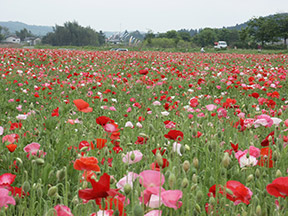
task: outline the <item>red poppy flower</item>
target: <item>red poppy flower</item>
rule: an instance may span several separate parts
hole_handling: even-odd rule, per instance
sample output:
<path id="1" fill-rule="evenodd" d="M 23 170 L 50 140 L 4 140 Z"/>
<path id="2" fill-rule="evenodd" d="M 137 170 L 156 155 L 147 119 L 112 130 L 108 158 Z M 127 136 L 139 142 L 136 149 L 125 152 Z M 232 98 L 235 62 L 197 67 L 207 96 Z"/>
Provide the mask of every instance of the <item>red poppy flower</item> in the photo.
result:
<path id="1" fill-rule="evenodd" d="M 160 170 L 160 166 L 157 162 L 156 160 L 155 162 L 150 165 L 151 170 L 161 171 Z M 161 168 L 163 169 L 169 166 L 169 161 L 167 159 L 163 158 L 162 157 L 163 163 L 163 164 Z"/>
<path id="2" fill-rule="evenodd" d="M 227 181 L 226 186 L 218 185 L 217 186 L 217 190 L 216 189 L 216 185 L 214 185 L 209 189 L 209 193 L 208 196 L 211 196 L 212 193 L 213 197 L 216 197 L 216 190 L 217 192 L 223 195 L 226 195 L 226 198 L 234 202 L 235 205 L 239 204 L 242 202 L 248 205 L 253 194 L 251 190 L 239 182 L 238 181 L 230 180 L 231 181 Z M 229 193 L 227 190 L 226 192 L 226 188 L 230 189 L 232 193 Z"/>
<path id="3" fill-rule="evenodd" d="M 273 163 L 274 163 L 272 159 L 272 149 L 268 147 L 265 147 L 260 150 L 261 159 L 257 161 L 259 166 L 272 168 L 273 167 Z"/>
<path id="4" fill-rule="evenodd" d="M 97 138 L 96 141 L 97 145 L 97 149 L 99 149 L 99 150 L 103 148 L 103 146 L 104 148 L 107 141 L 107 139 Z"/>
<path id="5" fill-rule="evenodd" d="M 274 179 L 272 183 L 267 185 L 266 188 L 267 192 L 271 195 L 277 197 L 281 197 L 286 198 L 288 195 L 288 177 L 280 177 L 278 178 Z"/>
<path id="6" fill-rule="evenodd" d="M 52 117 L 56 117 L 54 116 L 58 117 L 59 115 L 59 107 L 55 108 L 57 109 L 54 109 L 51 115 Z"/>
<path id="7" fill-rule="evenodd" d="M 114 197 L 114 196 L 119 194 L 118 191 L 120 189 L 110 189 L 110 176 L 106 173 L 104 173 L 100 178 L 98 182 L 97 183 L 94 179 L 90 179 L 90 182 L 92 186 L 92 188 L 83 189 L 78 191 L 78 194 L 79 198 L 87 200 L 96 200 L 96 203 L 99 205 L 101 203 L 101 199 L 110 196 Z"/>
<path id="8" fill-rule="evenodd" d="M 93 108 L 89 107 L 89 104 L 83 100 L 81 99 L 77 99 L 73 101 L 73 102 L 77 108 L 79 112 L 80 111 L 86 113 L 94 111 L 93 110 Z"/>
<path id="9" fill-rule="evenodd" d="M 182 141 L 184 136 L 183 132 L 182 132 L 178 130 L 171 130 L 166 134 L 164 136 L 165 138 L 170 139 L 177 141 Z"/>
<path id="10" fill-rule="evenodd" d="M 153 149 L 152 152 L 155 156 L 158 150 L 158 153 L 159 151 L 162 156 L 163 156 L 166 150 L 166 149 L 163 148 L 162 150 L 160 146 L 159 148 Z"/>
<path id="11" fill-rule="evenodd" d="M 259 93 L 255 92 L 254 92 L 250 95 L 253 97 L 257 99 L 259 97 Z"/>
<path id="12" fill-rule="evenodd" d="M 105 207 L 103 207 L 100 203 L 100 209 L 105 210 L 112 210 L 116 211 L 117 210 L 119 211 L 119 215 L 122 216 L 126 216 L 125 210 L 124 208 L 124 204 L 119 198 L 107 197 L 105 200 Z"/>
<path id="13" fill-rule="evenodd" d="M 274 131 L 273 131 L 267 135 L 265 139 L 262 140 L 261 145 L 264 146 L 269 146 L 270 142 L 269 144 L 269 138 L 271 135 L 272 140 L 272 143 L 275 144 L 274 137 Z"/>
<path id="14" fill-rule="evenodd" d="M 104 116 L 99 116 L 101 117 L 96 118 L 96 123 L 102 126 L 104 126 L 108 123 L 114 123 L 114 120 L 113 120 L 108 117 Z"/>
<path id="15" fill-rule="evenodd" d="M 147 143 L 148 138 L 146 136 L 145 138 L 140 136 L 138 136 L 137 139 L 137 141 L 135 141 L 135 144 L 139 144 L 142 145 Z"/>
<path id="16" fill-rule="evenodd" d="M 80 150 L 85 147 L 89 147 L 88 148 L 89 151 L 90 149 L 89 150 L 90 146 L 89 142 L 84 140 L 85 141 L 82 141 L 80 142 L 78 147 L 79 149 Z"/>
<path id="17" fill-rule="evenodd" d="M 17 145 L 15 144 L 10 144 L 6 146 L 10 152 L 14 152 L 17 147 Z"/>
<path id="18" fill-rule="evenodd" d="M 81 157 L 81 158 L 76 160 L 74 163 L 74 169 L 79 170 L 85 170 L 89 171 L 90 170 L 98 172 L 100 172 L 100 167 L 98 166 L 98 162 L 97 158 L 93 157 Z"/>
<path id="19" fill-rule="evenodd" d="M 22 126 L 22 124 L 20 121 L 19 123 L 15 122 L 16 123 L 9 122 L 10 124 L 10 130 L 14 130 L 19 128 L 20 130 Z"/>
<path id="20" fill-rule="evenodd" d="M 190 101 L 190 106 L 193 107 L 197 107 L 199 104 L 198 100 L 196 99 L 198 98 L 192 98 Z"/>
<path id="21" fill-rule="evenodd" d="M 139 74 L 143 75 L 147 75 L 149 73 L 147 69 L 141 69 L 143 70 L 139 70 Z"/>

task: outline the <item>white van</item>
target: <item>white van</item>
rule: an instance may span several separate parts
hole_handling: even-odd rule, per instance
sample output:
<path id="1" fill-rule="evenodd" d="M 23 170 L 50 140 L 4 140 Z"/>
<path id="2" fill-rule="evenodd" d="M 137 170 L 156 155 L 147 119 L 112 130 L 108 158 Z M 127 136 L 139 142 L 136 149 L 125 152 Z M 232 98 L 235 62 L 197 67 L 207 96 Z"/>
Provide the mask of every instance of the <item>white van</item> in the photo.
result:
<path id="1" fill-rule="evenodd" d="M 227 45 L 226 41 L 218 41 L 214 47 L 216 49 L 226 49 L 227 47 Z"/>

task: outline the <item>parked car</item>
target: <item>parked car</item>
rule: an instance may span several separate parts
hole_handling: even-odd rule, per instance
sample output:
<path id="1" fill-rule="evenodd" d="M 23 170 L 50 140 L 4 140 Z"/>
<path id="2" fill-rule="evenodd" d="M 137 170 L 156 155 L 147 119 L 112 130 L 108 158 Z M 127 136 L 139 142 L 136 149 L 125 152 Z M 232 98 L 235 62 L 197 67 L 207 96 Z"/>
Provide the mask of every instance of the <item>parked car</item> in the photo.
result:
<path id="1" fill-rule="evenodd" d="M 126 48 L 114 48 L 110 49 L 110 51 L 128 51 L 128 49 Z"/>
<path id="2" fill-rule="evenodd" d="M 227 44 L 226 41 L 218 41 L 217 43 L 216 41 L 214 48 L 217 49 L 226 49 L 227 48 Z"/>

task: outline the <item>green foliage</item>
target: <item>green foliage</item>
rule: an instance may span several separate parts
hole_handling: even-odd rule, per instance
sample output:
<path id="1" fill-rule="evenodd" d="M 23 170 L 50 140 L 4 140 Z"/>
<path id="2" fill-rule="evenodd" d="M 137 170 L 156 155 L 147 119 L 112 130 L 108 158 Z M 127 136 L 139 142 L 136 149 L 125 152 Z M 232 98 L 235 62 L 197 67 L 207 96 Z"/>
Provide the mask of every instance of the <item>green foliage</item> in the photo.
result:
<path id="1" fill-rule="evenodd" d="M 29 31 L 25 28 L 19 31 L 16 31 L 16 36 L 18 36 L 22 42 L 26 37 L 31 37 L 34 35 L 30 32 L 32 31 Z"/>
<path id="2" fill-rule="evenodd" d="M 4 38 L 4 35 L 2 33 L 2 26 L 0 26 L 0 40 L 1 42 Z"/>
<path id="3" fill-rule="evenodd" d="M 80 26 L 77 22 L 73 21 L 75 22 L 67 22 L 63 25 L 65 26 L 60 26 L 56 25 L 53 33 L 49 33 L 43 38 L 42 42 L 45 44 L 50 44 L 54 46 L 63 46 L 67 45 L 74 46 L 89 46 L 87 45 L 98 46 L 104 44 L 105 40 L 105 37 L 102 31 L 99 33 L 89 27 L 84 27 Z"/>
<path id="4" fill-rule="evenodd" d="M 254 41 L 259 42 L 263 45 L 270 42 L 275 42 L 279 41 L 280 37 L 284 39 L 284 43 L 286 46 L 286 41 L 288 37 L 288 14 L 277 14 L 272 16 L 255 18 L 251 19 L 248 23 L 248 27 L 247 27 L 249 35 L 252 37 Z"/>

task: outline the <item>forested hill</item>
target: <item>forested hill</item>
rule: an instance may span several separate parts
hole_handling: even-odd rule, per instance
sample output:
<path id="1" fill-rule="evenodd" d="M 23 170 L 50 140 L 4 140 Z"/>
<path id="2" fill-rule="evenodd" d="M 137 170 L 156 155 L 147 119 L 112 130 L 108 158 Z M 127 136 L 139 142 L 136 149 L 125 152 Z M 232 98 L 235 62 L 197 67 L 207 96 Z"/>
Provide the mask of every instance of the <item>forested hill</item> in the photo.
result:
<path id="1" fill-rule="evenodd" d="M 19 31 L 25 28 L 33 34 L 33 35 L 42 36 L 46 35 L 48 33 L 53 31 L 53 27 L 51 26 L 44 26 L 30 25 L 20 22 L 16 21 L 18 22 L 11 21 L 5 22 L 0 21 L 0 26 L 2 26 L 8 28 L 9 32 L 13 34 L 14 33 L 17 31 Z"/>

